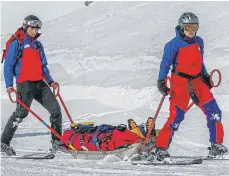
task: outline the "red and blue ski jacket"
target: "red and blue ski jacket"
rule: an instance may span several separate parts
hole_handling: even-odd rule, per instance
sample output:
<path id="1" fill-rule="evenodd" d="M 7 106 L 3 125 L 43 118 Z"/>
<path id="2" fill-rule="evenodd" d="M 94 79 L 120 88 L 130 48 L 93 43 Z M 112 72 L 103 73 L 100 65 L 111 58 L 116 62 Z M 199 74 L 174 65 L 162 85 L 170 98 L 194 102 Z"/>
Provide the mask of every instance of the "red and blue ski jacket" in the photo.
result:
<path id="1" fill-rule="evenodd" d="M 166 76 L 167 76 L 170 69 L 171 65 L 173 65 L 173 70 L 175 70 L 179 72 L 185 73 L 192 76 L 196 75 L 201 72 L 204 77 L 209 76 L 203 61 L 204 48 L 204 44 L 203 39 L 198 36 L 196 36 L 190 40 L 188 37 L 182 37 L 179 31 L 179 27 L 176 27 L 175 30 L 176 33 L 176 37 L 175 37 L 166 44 L 164 48 L 164 52 L 160 66 L 160 72 L 159 70 L 158 80 L 165 80 Z"/>
<path id="2" fill-rule="evenodd" d="M 46 65 L 48 65 L 43 46 L 39 40 L 33 39 L 22 31 L 18 31 L 20 32 L 20 37 L 22 40 L 22 45 L 23 49 L 22 52 L 22 56 L 18 61 L 16 65 L 14 71 L 14 65 L 16 62 L 16 58 L 18 54 L 20 47 L 18 40 L 14 40 L 9 46 L 4 65 L 4 76 L 6 85 L 6 89 L 13 86 L 13 81 L 14 75 L 16 78 L 16 83 L 21 83 L 27 81 L 38 81 L 44 79 L 49 83 L 53 82 L 53 80 L 51 76 L 50 75 L 49 70 Z"/>

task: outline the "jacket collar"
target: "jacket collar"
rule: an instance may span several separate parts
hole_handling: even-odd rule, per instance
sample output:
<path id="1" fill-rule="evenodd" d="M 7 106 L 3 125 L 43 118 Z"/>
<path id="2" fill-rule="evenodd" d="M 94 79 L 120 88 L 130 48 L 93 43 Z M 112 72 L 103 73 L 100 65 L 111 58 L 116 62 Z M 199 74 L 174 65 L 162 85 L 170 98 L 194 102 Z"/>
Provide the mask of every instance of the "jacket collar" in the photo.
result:
<path id="1" fill-rule="evenodd" d="M 26 36 L 24 30 L 21 28 L 20 28 L 15 32 L 15 36 L 20 40 L 22 40 L 26 39 Z"/>
<path id="2" fill-rule="evenodd" d="M 32 38 L 26 33 L 22 27 L 18 29 L 15 33 L 16 36 L 19 40 L 23 40 L 28 39 L 29 41 L 33 41 L 37 39 L 41 34 L 42 33 L 37 33 L 37 35 L 33 38 Z"/>

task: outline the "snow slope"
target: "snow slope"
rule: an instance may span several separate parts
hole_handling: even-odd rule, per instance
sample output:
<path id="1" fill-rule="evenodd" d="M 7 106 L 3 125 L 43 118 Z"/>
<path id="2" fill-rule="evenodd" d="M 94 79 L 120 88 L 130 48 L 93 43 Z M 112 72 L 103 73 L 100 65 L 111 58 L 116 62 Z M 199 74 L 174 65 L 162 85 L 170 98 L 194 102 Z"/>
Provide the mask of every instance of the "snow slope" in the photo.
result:
<path id="1" fill-rule="evenodd" d="M 175 33 L 174 29 L 180 14 L 186 11 L 192 11 L 200 17 L 200 29 L 198 34 L 204 38 L 205 44 L 205 62 L 209 71 L 216 68 L 222 72 L 223 79 L 220 87 L 212 90 L 223 112 L 223 120 L 225 132 L 224 144 L 229 148 L 229 118 L 229 91 L 228 86 L 229 76 L 227 72 L 229 65 L 228 56 L 229 52 L 228 45 L 229 38 L 228 25 L 229 12 L 228 8 L 229 2 L 97 2 L 88 6 L 77 6 L 73 12 L 71 7 L 67 12 L 68 7 L 63 8 L 65 15 L 59 16 L 61 9 L 52 9 L 52 19 L 44 23 L 42 30 L 43 34 L 40 39 L 44 44 L 50 70 L 54 79 L 61 84 L 61 94 L 71 114 L 75 121 L 95 120 L 96 124 L 109 123 L 113 124 L 126 123 L 127 118 L 133 118 L 139 123 L 144 123 L 148 116 L 153 116 L 161 98 L 161 96 L 156 87 L 156 81 L 164 45 L 167 41 L 174 37 Z M 111 160 L 75 160 L 71 156 L 63 154 L 50 161 L 1 160 L 1 172 L 4 176 L 17 175 L 96 175 L 185 175 L 193 176 L 208 175 L 229 175 L 229 162 L 205 162 L 201 166 L 170 167 L 133 166 L 129 163 L 123 161 L 115 162 Z M 169 150 L 172 155 L 202 155 L 207 154 L 206 148 L 209 144 L 205 117 L 198 108 L 194 107 L 187 114 L 185 120 L 176 134 Z M 50 146 L 50 133 L 36 119 L 29 115 L 19 127 L 12 142 L 12 146 L 20 153 L 30 150 L 48 150 Z M 1 127 L 3 128 L 7 120 L 16 106 L 9 101 L 5 90 L 4 80 L 1 76 Z M 165 100 L 156 124 L 156 128 L 161 128 L 168 116 L 168 99 Z M 31 108 L 49 123 L 49 114 L 38 103 L 34 102 Z M 65 129 L 69 127 L 69 121 L 63 110 L 64 118 L 63 124 Z M 1 43 L 4 44 L 9 34 L 1 32 Z M 5 19 L 4 15 L 10 17 L 17 14 L 4 13 L 1 18 Z M 43 8 L 42 4 L 37 3 L 36 8 Z M 47 13 L 43 18 L 48 19 L 50 15 Z M 2 26 L 3 31 L 8 30 Z"/>

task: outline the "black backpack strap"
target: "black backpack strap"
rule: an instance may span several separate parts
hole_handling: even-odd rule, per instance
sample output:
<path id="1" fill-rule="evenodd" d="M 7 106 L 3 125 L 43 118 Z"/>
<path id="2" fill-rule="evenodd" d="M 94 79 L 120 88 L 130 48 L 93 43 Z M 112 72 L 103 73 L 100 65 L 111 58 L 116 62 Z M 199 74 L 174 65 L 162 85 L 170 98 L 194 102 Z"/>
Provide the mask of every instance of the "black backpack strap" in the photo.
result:
<path id="1" fill-rule="evenodd" d="M 173 73 L 175 70 L 176 60 L 177 54 L 178 56 L 178 51 L 174 54 L 173 58 L 172 71 Z"/>
<path id="2" fill-rule="evenodd" d="M 37 41 L 36 48 L 36 49 L 40 49 L 42 45 L 40 41 Z"/>
<path id="3" fill-rule="evenodd" d="M 23 41 L 18 41 L 19 45 L 17 53 L 16 60 L 13 66 L 13 71 L 14 75 L 16 75 L 16 71 L 15 68 L 16 70 L 16 66 L 18 63 L 20 58 L 22 58 L 23 53 L 24 45 Z"/>
<path id="4" fill-rule="evenodd" d="M 3 51 L 1 63 L 5 62 L 4 61 L 5 49 Z"/>

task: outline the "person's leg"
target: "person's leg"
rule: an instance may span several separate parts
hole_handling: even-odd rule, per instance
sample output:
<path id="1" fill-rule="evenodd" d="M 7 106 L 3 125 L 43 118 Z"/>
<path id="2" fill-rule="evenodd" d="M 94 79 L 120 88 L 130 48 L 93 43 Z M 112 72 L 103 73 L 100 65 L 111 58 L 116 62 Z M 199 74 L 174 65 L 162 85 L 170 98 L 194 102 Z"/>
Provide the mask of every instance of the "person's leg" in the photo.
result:
<path id="1" fill-rule="evenodd" d="M 34 98 L 37 101 L 46 109 L 47 109 L 50 114 L 50 118 L 51 126 L 61 137 L 62 135 L 62 118 L 61 109 L 57 100 L 52 92 L 50 88 L 44 81 L 41 81 L 37 83 L 38 92 Z M 52 134 L 51 136 L 53 141 L 55 140 L 59 140 L 52 132 Z"/>
<path id="2" fill-rule="evenodd" d="M 206 116 L 207 122 L 207 126 L 209 130 L 210 137 L 209 141 L 212 143 L 217 144 L 221 144 L 223 143 L 224 133 L 223 126 L 221 122 L 222 116 L 221 111 L 217 103 L 209 89 L 203 82 L 200 77 L 197 79 L 193 81 L 193 86 L 196 94 L 199 100 L 199 102 L 198 106 L 199 106 Z"/>
<path id="3" fill-rule="evenodd" d="M 156 141 L 156 146 L 155 153 L 154 153 L 147 158 L 150 160 L 155 159 L 159 161 L 163 161 L 166 158 L 170 157 L 170 155 L 167 150 L 168 149 L 175 131 L 177 131 L 179 127 L 180 123 L 184 120 L 185 111 L 186 112 L 190 97 L 188 86 L 188 79 L 178 76 L 173 74 L 171 78 L 171 91 L 172 91 L 170 95 L 170 110 L 169 108 L 170 113 L 168 119 L 161 130 L 160 131 Z"/>
<path id="4" fill-rule="evenodd" d="M 17 104 L 17 107 L 15 112 L 13 112 L 13 113 L 6 124 L 1 136 L 1 142 L 6 144 L 9 145 L 18 127 L 18 124 L 22 122 L 24 118 L 28 115 L 28 111 L 23 107 L 19 104 Z M 31 85 L 30 82 L 25 82 L 17 85 L 17 90 L 19 98 L 29 107 L 30 107 L 34 96 L 33 97 L 33 93 L 31 89 Z"/>
<path id="5" fill-rule="evenodd" d="M 159 135 L 156 142 L 156 146 L 161 148 L 166 149 L 168 148 L 173 136 L 174 132 L 178 130 L 180 124 L 184 119 L 185 111 L 188 105 L 190 97 L 189 95 L 188 86 L 188 80 L 179 76 L 175 75 L 172 75 L 171 84 L 171 88 L 172 92 L 170 98 L 170 113 L 168 119 L 161 130 L 160 131 Z"/>
<path id="6" fill-rule="evenodd" d="M 222 146 L 224 135 L 224 131 L 222 123 L 221 124 L 222 115 L 221 111 L 217 103 L 209 89 L 202 81 L 201 79 L 198 79 L 193 82 L 195 93 L 197 96 L 199 100 L 199 104 L 198 105 L 204 113 L 206 116 L 207 122 L 207 126 L 209 130 L 209 134 L 210 134 L 209 140 L 211 144 L 211 147 L 207 148 L 209 149 L 209 153 L 208 157 L 215 157 L 218 155 L 222 155 L 228 152 L 228 150 L 223 144 Z"/>
<path id="7" fill-rule="evenodd" d="M 161 130 L 160 131 L 158 138 L 157 136 L 156 146 L 163 149 L 167 149 L 168 148 L 174 134 L 175 133 L 173 132 L 178 130 L 180 124 L 184 119 L 185 112 L 189 102 L 190 97 L 188 87 L 188 79 L 175 75 L 172 75 L 171 82 L 171 88 L 172 92 L 170 98 L 170 113 L 168 119 Z"/>

